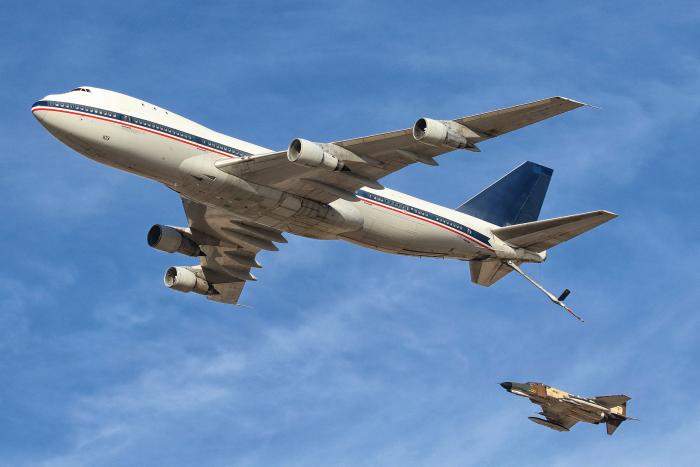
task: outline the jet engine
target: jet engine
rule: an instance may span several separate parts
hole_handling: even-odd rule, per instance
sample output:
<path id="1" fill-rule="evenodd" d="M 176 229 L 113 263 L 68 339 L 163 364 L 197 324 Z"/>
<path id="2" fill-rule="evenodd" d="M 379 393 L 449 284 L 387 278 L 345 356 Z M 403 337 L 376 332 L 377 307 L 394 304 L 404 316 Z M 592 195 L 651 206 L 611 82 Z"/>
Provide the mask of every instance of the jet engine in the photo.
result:
<path id="1" fill-rule="evenodd" d="M 287 153 L 287 157 L 289 161 L 310 167 L 319 167 L 331 171 L 338 171 L 343 169 L 344 165 L 342 161 L 327 151 L 319 144 L 302 139 L 296 138 L 290 144 Z"/>
<path id="2" fill-rule="evenodd" d="M 480 136 L 468 128 L 453 121 L 440 121 L 427 118 L 420 118 L 416 122 L 413 128 L 413 135 L 415 140 L 433 146 L 444 147 L 448 147 L 456 149 L 466 148 L 472 150 L 476 149 L 474 144 L 469 141 L 469 138 L 477 138 Z"/>
<path id="3" fill-rule="evenodd" d="M 181 231 L 173 227 L 156 224 L 149 229 L 147 236 L 148 245 L 159 250 L 170 253 L 177 252 L 189 256 L 200 256 L 201 252 L 199 246 L 189 238 L 184 235 Z"/>
<path id="4" fill-rule="evenodd" d="M 205 280 L 199 277 L 191 268 L 187 267 L 178 266 L 168 268 L 164 276 L 164 283 L 166 287 L 182 292 L 193 292 L 204 295 L 208 295 L 210 288 L 209 283 Z"/>

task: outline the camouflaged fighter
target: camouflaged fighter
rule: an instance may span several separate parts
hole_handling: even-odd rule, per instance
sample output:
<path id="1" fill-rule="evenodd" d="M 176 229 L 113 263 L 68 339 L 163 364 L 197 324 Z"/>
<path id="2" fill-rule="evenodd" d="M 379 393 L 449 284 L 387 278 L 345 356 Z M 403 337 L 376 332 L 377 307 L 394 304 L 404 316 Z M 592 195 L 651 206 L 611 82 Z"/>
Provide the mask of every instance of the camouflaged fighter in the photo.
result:
<path id="1" fill-rule="evenodd" d="M 612 435 L 622 422 L 629 419 L 637 420 L 626 415 L 626 402 L 632 398 L 625 395 L 613 395 L 592 397 L 588 398 L 574 395 L 541 383 L 532 382 L 524 383 L 504 382 L 499 384 L 510 393 L 529 398 L 531 402 L 541 406 L 543 410 L 538 414 L 543 415 L 545 419 L 532 416 L 527 418 L 534 422 L 560 432 L 567 431 L 579 421 L 597 424 L 606 422 L 608 435 Z"/>

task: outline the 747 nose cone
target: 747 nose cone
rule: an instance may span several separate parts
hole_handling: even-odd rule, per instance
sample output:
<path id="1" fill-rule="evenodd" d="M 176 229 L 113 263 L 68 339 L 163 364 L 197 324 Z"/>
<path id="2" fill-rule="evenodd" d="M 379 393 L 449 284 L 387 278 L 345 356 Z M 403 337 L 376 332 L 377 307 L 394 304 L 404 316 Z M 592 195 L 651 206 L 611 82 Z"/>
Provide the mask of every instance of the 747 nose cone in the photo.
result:
<path id="1" fill-rule="evenodd" d="M 42 108 L 46 103 L 48 96 L 34 103 L 31 107 L 31 111 L 34 116 L 38 120 L 43 123 L 46 112 L 42 112 Z"/>
<path id="2" fill-rule="evenodd" d="M 501 385 L 500 386 L 504 388 L 505 390 L 510 391 L 512 390 L 513 384 L 510 382 L 503 382 L 499 384 Z"/>

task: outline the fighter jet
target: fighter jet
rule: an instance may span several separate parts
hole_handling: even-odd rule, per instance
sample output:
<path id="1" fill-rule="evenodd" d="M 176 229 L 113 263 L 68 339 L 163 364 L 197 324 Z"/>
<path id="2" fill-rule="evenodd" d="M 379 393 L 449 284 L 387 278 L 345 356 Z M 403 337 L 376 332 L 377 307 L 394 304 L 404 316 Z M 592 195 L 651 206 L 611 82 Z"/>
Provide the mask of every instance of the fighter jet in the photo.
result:
<path id="1" fill-rule="evenodd" d="M 637 420 L 626 415 L 626 402 L 632 398 L 625 395 L 613 395 L 590 397 L 577 396 L 541 383 L 533 382 L 524 383 L 502 382 L 501 386 L 510 393 L 529 398 L 531 402 L 541 406 L 543 410 L 538 413 L 546 418 L 544 419 L 532 416 L 527 418 L 534 422 L 560 432 L 567 431 L 579 421 L 597 424 L 606 422 L 608 435 L 612 435 L 622 422 L 629 419 Z"/>

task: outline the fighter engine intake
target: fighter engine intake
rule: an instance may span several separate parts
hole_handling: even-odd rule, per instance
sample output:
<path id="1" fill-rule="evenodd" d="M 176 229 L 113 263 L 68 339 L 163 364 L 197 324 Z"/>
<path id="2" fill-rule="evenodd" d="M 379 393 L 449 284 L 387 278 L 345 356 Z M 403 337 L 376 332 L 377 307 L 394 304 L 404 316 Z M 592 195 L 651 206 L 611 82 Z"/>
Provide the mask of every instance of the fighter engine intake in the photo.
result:
<path id="1" fill-rule="evenodd" d="M 415 123 L 413 129 L 413 136 L 415 140 L 432 146 L 443 147 L 447 147 L 455 149 L 460 149 L 464 148 L 474 151 L 478 150 L 470 140 L 478 138 L 480 136 L 468 128 L 453 121 L 442 121 L 425 118 L 420 118 Z"/>
<path id="2" fill-rule="evenodd" d="M 193 292 L 204 295 L 208 295 L 209 293 L 210 287 L 208 282 L 198 276 L 191 268 L 178 266 L 168 268 L 164 276 L 164 282 L 165 286 L 171 289 L 186 293 L 189 292 Z"/>
<path id="3" fill-rule="evenodd" d="M 201 252 L 199 246 L 189 238 L 185 236 L 182 232 L 175 228 L 158 224 L 154 224 L 149 230 L 147 236 L 148 245 L 153 248 L 170 253 L 177 252 L 189 256 L 200 256 Z"/>
<path id="4" fill-rule="evenodd" d="M 287 153 L 287 157 L 289 161 L 310 167 L 319 167 L 331 171 L 338 171 L 343 169 L 344 163 L 333 155 L 328 152 L 320 145 L 316 143 L 302 139 L 296 138 L 290 144 Z"/>

